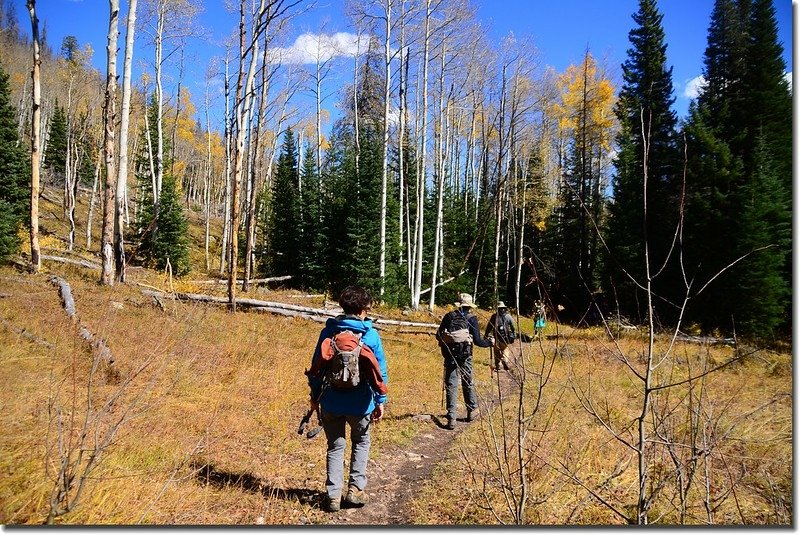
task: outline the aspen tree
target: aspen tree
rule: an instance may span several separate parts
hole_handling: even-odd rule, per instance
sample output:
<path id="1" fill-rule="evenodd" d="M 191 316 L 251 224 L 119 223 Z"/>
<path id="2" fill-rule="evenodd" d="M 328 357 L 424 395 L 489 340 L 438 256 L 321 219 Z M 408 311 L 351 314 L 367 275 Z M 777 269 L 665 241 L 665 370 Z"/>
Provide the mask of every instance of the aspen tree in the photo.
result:
<path id="1" fill-rule="evenodd" d="M 416 310 L 420 304 L 422 271 L 424 216 L 426 169 L 428 116 L 427 112 L 428 102 L 428 65 L 430 33 L 431 9 L 431 0 L 425 0 L 424 37 L 422 66 L 423 70 L 422 81 L 422 100 L 421 153 L 419 161 L 421 172 L 417 174 L 415 235 L 416 239 L 414 257 L 415 262 L 412 286 L 412 308 Z"/>
<path id="2" fill-rule="evenodd" d="M 31 142 L 31 175 L 30 222 L 31 270 L 37 274 L 41 268 L 41 262 L 38 232 L 38 202 L 40 182 L 40 161 L 41 157 L 40 148 L 40 109 L 41 93 L 40 70 L 41 62 L 38 23 L 35 0 L 27 0 L 27 7 L 29 12 L 32 28 L 33 59 L 32 76 L 32 117 Z"/>
<path id="3" fill-rule="evenodd" d="M 220 264 L 220 274 L 223 275 L 226 271 L 227 261 L 229 254 L 230 220 L 231 175 L 231 161 L 232 117 L 230 111 L 230 89 L 229 74 L 230 48 L 226 47 L 224 78 L 225 121 L 224 138 L 225 159 L 224 180 L 225 179 L 223 205 L 224 203 L 223 226 L 221 243 Z"/>
<path id="4" fill-rule="evenodd" d="M 109 0 L 109 24 L 107 40 L 107 69 L 104 108 L 104 158 L 106 169 L 106 178 L 104 191 L 103 224 L 101 242 L 101 283 L 105 285 L 112 285 L 114 281 L 114 258 L 113 251 L 116 186 L 116 164 L 114 156 L 114 148 L 116 109 L 116 73 L 119 0 Z"/>
<path id="5" fill-rule="evenodd" d="M 239 44 L 239 67 L 234 105 L 236 125 L 233 165 L 230 222 L 230 251 L 228 275 L 228 293 L 230 310 L 235 312 L 236 308 L 235 294 L 238 263 L 239 196 L 243 170 L 244 148 L 247 126 L 244 121 L 249 114 L 252 103 L 256 65 L 258 61 L 259 45 L 261 34 L 268 29 L 272 20 L 279 18 L 291 7 L 297 4 L 299 0 L 289 5 L 284 5 L 284 0 L 260 0 L 259 7 L 252 15 L 252 31 L 249 44 L 245 48 L 245 0 L 241 0 L 240 7 Z M 247 70 L 245 74 L 245 62 L 249 59 Z"/>
<path id="6" fill-rule="evenodd" d="M 124 200 L 127 194 L 128 156 L 128 138 L 131 92 L 131 67 L 133 55 L 137 0 L 129 0 L 126 30 L 126 40 L 123 73 L 123 82 L 120 127 L 119 150 L 119 161 L 116 190 L 115 250 L 116 277 L 119 282 L 125 282 L 125 275 L 124 224 Z"/>
<path id="7" fill-rule="evenodd" d="M 445 61 L 447 50 L 447 42 L 443 37 L 440 47 L 440 56 L 441 66 L 439 76 L 439 126 L 436 137 L 436 162 L 437 188 L 436 221 L 434 245 L 434 255 L 432 269 L 429 305 L 429 310 L 433 312 L 435 304 L 435 295 L 437 283 L 437 277 L 440 267 L 440 261 L 443 233 L 443 220 L 444 182 L 443 145 L 444 123 L 444 89 Z"/>

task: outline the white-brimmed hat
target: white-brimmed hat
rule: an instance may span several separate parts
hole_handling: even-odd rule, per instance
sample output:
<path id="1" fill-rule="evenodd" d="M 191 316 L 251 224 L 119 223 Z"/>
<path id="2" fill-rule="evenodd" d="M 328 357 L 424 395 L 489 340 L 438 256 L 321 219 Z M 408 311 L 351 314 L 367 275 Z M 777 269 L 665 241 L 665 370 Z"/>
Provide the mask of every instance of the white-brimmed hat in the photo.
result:
<path id="1" fill-rule="evenodd" d="M 461 293 L 459 296 L 459 301 L 455 302 L 454 304 L 459 307 L 474 307 L 476 306 L 473 301 L 473 297 L 469 294 L 465 293 Z"/>
<path id="2" fill-rule="evenodd" d="M 504 308 L 508 308 L 503 301 L 499 301 L 497 304 L 497 308 L 499 309 Z"/>

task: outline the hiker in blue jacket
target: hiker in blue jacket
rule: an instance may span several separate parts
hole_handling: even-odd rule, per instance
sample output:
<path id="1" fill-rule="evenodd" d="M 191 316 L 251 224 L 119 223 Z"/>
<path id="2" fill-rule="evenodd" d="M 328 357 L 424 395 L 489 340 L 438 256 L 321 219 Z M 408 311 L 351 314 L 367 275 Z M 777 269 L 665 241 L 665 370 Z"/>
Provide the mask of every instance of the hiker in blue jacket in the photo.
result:
<path id="1" fill-rule="evenodd" d="M 328 319 L 320 334 L 312 360 L 312 370 L 320 368 L 323 342 L 338 333 L 348 330 L 361 336 L 361 341 L 371 352 L 362 350 L 362 355 L 370 353 L 369 359 L 359 358 L 359 364 L 363 378 L 356 387 L 347 390 L 330 387 L 323 378 L 324 374 L 309 374 L 311 409 L 319 409 L 320 418 L 327 440 L 326 468 L 327 468 L 325 509 L 330 512 L 338 511 L 341 506 L 343 482 L 346 424 L 350 425 L 351 453 L 348 489 L 343 502 L 350 506 L 364 506 L 369 499 L 365 490 L 367 483 L 367 466 L 371 441 L 370 436 L 370 423 L 379 421 L 384 413 L 388 375 L 384 352 L 379 334 L 366 316 L 372 305 L 372 298 L 366 290 L 358 286 L 349 286 L 342 291 L 338 301 L 345 314 Z"/>
<path id="2" fill-rule="evenodd" d="M 451 430 L 455 429 L 457 394 L 458 383 L 461 382 L 467 413 L 465 421 L 470 422 L 477 412 L 478 406 L 474 387 L 473 372 L 472 349 L 473 344 L 482 347 L 491 347 L 494 343 L 494 339 L 490 337 L 485 339 L 481 338 L 477 317 L 469 312 L 475 306 L 471 294 L 461 293 L 458 300 L 455 304 L 458 308 L 444 316 L 437 332 L 437 336 L 444 361 L 444 380 L 446 387 L 447 422 L 444 428 Z"/>

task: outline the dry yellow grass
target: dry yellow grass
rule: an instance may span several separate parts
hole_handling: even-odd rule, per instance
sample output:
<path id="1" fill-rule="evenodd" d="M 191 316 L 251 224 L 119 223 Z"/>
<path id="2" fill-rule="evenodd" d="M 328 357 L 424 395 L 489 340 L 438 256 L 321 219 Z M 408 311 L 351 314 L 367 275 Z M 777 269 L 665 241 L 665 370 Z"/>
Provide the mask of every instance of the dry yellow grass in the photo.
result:
<path id="1" fill-rule="evenodd" d="M 635 518 L 638 484 L 636 456 L 582 407 L 572 389 L 576 385 L 586 392 L 590 384 L 594 406 L 608 409 L 609 420 L 617 431 L 633 425 L 630 433 L 619 432 L 627 440 L 635 440 L 635 418 L 641 410 L 642 384 L 625 369 L 605 340 L 588 330 L 573 332 L 568 329 L 564 333 L 550 380 L 546 387 L 526 445 L 528 506 L 524 519 L 529 524 L 559 525 L 566 524 L 597 525 L 625 524 L 625 520 L 591 496 L 578 480 L 629 517 Z M 700 431 L 720 440 L 708 459 L 709 476 L 706 481 L 701 460 L 688 491 L 685 515 L 681 520 L 672 461 L 663 447 L 649 457 L 648 469 L 653 482 L 663 475 L 667 481 L 649 511 L 650 522 L 662 524 L 706 524 L 710 519 L 703 503 L 707 481 L 713 500 L 713 524 L 789 525 L 792 513 L 792 402 L 791 355 L 761 351 L 706 377 L 702 400 L 692 407 L 708 422 Z M 497 480 L 504 471 L 492 462 L 495 443 L 491 440 L 490 426 L 500 429 L 502 412 L 498 409 L 460 436 L 447 462 L 441 464 L 412 506 L 420 512 L 416 524 L 471 523 L 483 524 L 513 523 L 513 516 L 496 486 L 485 493 L 484 480 Z M 700 373 L 703 360 L 721 364 L 733 356 L 733 348 L 678 344 L 674 357 L 657 370 L 655 384 L 674 383 Z M 654 413 L 669 414 L 675 424 L 668 426 L 678 443 L 687 438 L 687 383 L 660 392 L 654 400 Z M 510 466 L 513 474 L 516 467 L 516 401 L 509 399 L 504 406 L 509 435 Z M 643 340 L 639 336 L 621 340 L 620 349 L 629 356 L 644 354 Z M 549 341 L 541 348 L 548 362 L 555 353 L 555 342 Z M 650 434 L 649 449 L 657 448 L 666 437 Z M 528 357 L 532 365 L 540 361 L 543 354 L 535 349 Z M 666 341 L 660 338 L 657 350 L 663 351 Z M 525 399 L 530 408 L 534 396 L 531 392 Z M 612 473 L 621 466 L 619 473 L 609 480 Z"/>
<path id="2" fill-rule="evenodd" d="M 309 441 L 295 434 L 308 402 L 304 374 L 321 325 L 303 320 L 243 312 L 231 314 L 221 307 L 164 300 L 165 311 L 140 292 L 135 282 L 166 288 L 165 275 L 139 269 L 131 270 L 130 283 L 109 288 L 97 284 L 97 273 L 76 266 L 46 263 L 43 274 L 32 276 L 0 267 L 0 509 L 2 524 L 39 524 L 46 519 L 57 459 L 56 409 L 60 409 L 74 438 L 85 412 L 91 353 L 60 306 L 57 290 L 46 277 L 51 270 L 71 282 L 81 322 L 105 340 L 115 355 L 117 373 L 98 372 L 90 400 L 99 408 L 142 363 L 150 363 L 112 407 L 111 418 L 133 409 L 90 480 L 79 506 L 55 522 L 69 524 L 299 524 L 327 522 L 316 502 L 324 488 L 325 445 L 322 437 Z M 633 454 L 584 410 L 572 388 L 591 389 L 593 401 L 607 408 L 617 430 L 629 425 L 641 409 L 641 384 L 616 357 L 620 350 L 641 370 L 646 344 L 641 334 L 626 335 L 617 348 L 598 330 L 572 330 L 549 323 L 545 335 L 560 337 L 524 346 L 530 365 L 556 357 L 528 443 L 528 479 L 531 502 L 524 521 L 536 524 L 619 524 L 624 521 L 590 496 L 567 471 L 629 515 L 636 504 L 636 463 Z M 782 524 L 792 521 L 792 401 L 788 396 L 751 414 L 779 392 L 792 392 L 792 354 L 761 351 L 714 374 L 706 380 L 703 409 L 717 435 L 729 433 L 710 462 L 712 494 L 721 497 L 734 475 L 736 493 L 720 503 L 714 516 L 715 523 Z M 489 423 L 499 429 L 504 414 L 507 432 L 514 429 L 516 398 L 512 396 L 460 436 L 409 508 L 418 524 L 494 524 L 511 520 L 497 487 L 483 487 L 484 480 L 498 474 L 486 454 L 492 450 Z M 441 414 L 441 357 L 432 335 L 383 332 L 390 373 L 388 415 L 373 432 L 373 456 L 414 443 L 414 437 L 431 425 L 408 417 L 417 414 Z M 716 365 L 731 357 L 731 348 L 680 344 L 657 372 L 657 381 L 671 381 L 699 371 L 704 360 Z M 65 229 L 58 206 L 44 202 L 47 246 L 62 253 Z M 489 370 L 490 350 L 475 349 L 476 382 L 482 400 L 494 396 Z M 320 307 L 324 298 L 299 297 L 299 292 L 255 288 L 248 296 Z M 174 290 L 224 295 L 224 288 L 192 283 L 213 275 L 197 268 L 188 278 L 173 281 Z M 673 487 L 669 484 L 650 514 L 661 523 L 677 523 Z M 701 476 L 691 488 L 687 523 L 703 523 Z M 396 310 L 378 309 L 380 315 L 437 323 L 446 309 L 431 314 L 421 311 L 403 317 Z M 678 406 L 688 391 L 684 384 L 658 397 L 659 408 Z M 203 266 L 202 233 L 193 225 L 193 263 Z M 667 473 L 671 461 L 661 453 L 652 459 L 652 473 Z M 685 432 L 685 412 L 676 412 L 675 433 Z M 532 333 L 531 320 L 522 317 L 522 332 Z M 616 466 L 625 466 L 615 478 L 606 481 Z M 83 224 L 79 218 L 78 243 L 83 244 Z M 93 255 L 78 250 L 72 255 L 90 259 Z M 23 330 L 41 341 L 32 341 L 18 333 Z M 479 310 L 481 327 L 490 314 Z M 498 515 L 486 509 L 486 496 Z"/>

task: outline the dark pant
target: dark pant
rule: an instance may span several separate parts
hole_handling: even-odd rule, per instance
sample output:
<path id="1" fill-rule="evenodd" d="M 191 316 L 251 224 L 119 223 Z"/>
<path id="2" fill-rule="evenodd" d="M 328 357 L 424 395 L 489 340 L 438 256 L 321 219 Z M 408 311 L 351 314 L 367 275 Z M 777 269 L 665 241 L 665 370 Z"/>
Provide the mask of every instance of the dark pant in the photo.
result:
<path id="1" fill-rule="evenodd" d="M 446 386 L 447 400 L 447 415 L 451 420 L 456 418 L 457 392 L 459 380 L 462 387 L 464 402 L 468 410 L 474 410 L 478 407 L 473 381 L 473 370 L 471 346 L 460 351 L 445 345 L 442 349 L 444 360 L 444 378 Z"/>

